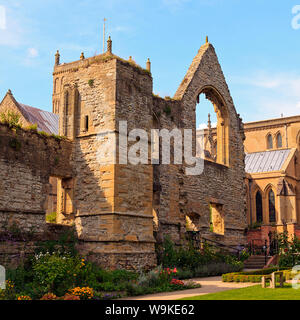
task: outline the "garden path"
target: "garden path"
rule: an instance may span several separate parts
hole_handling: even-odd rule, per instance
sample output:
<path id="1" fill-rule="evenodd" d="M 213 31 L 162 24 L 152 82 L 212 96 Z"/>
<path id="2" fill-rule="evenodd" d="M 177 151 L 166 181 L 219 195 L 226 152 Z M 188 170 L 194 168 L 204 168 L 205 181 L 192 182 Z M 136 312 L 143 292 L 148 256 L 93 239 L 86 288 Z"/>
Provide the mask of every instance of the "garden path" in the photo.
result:
<path id="1" fill-rule="evenodd" d="M 222 277 L 218 276 L 219 277 L 212 277 L 200 278 L 190 279 L 193 281 L 201 284 L 201 288 L 191 289 L 180 291 L 152 294 L 141 296 L 131 297 L 119 299 L 120 300 L 174 300 L 212 293 L 229 290 L 248 287 L 250 286 L 257 285 L 257 283 L 238 283 L 222 282 Z"/>

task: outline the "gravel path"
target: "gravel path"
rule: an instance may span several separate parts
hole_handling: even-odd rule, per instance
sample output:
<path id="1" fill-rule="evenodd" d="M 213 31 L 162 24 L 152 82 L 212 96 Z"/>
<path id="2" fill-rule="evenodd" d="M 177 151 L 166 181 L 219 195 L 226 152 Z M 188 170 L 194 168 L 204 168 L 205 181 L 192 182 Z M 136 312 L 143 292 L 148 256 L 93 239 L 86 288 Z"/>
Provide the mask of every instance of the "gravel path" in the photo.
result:
<path id="1" fill-rule="evenodd" d="M 257 285 L 257 283 L 236 283 L 222 282 L 222 277 L 208 277 L 206 278 L 200 278 L 192 279 L 193 281 L 201 284 L 202 288 L 190 289 L 181 291 L 153 294 L 142 296 L 132 297 L 120 299 L 121 300 L 173 300 L 207 294 L 219 292 L 228 290 L 242 288 Z"/>

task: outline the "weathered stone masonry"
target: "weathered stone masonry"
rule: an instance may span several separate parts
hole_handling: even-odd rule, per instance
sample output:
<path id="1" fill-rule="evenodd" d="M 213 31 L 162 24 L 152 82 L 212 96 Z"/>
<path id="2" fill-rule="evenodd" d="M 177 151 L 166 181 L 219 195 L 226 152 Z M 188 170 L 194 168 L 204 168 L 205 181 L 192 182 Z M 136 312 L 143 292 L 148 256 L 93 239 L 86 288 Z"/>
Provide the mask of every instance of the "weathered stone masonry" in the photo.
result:
<path id="1" fill-rule="evenodd" d="M 52 137 L 45 137 L 35 132 L 31 132 L 20 129 L 15 131 L 4 125 L 0 125 L 0 238 L 5 239 L 7 231 L 11 228 L 17 227 L 23 234 L 33 232 L 35 239 L 43 240 L 50 239 L 54 227 L 46 223 L 45 218 L 45 214 L 47 207 L 47 198 L 50 176 L 57 177 L 63 179 L 72 177 L 71 161 L 72 151 L 72 143 L 64 140 L 59 141 Z M 0 263 L 10 263 L 15 264 L 17 257 L 21 257 L 15 253 L 22 247 L 25 255 L 33 250 L 33 243 L 29 242 L 25 243 L 17 239 L 12 243 L 0 241 Z M 52 228 L 51 232 L 48 231 Z"/>
<path id="2" fill-rule="evenodd" d="M 186 217 L 190 218 L 201 234 L 228 244 L 245 244 L 244 230 L 246 223 L 245 205 L 243 131 L 225 80 L 212 45 L 207 42 L 199 51 L 173 99 L 163 99 L 152 94 L 153 82 L 148 61 L 146 70 L 129 61 L 122 60 L 111 53 L 111 43 L 106 54 L 86 59 L 82 56 L 79 61 L 61 65 L 57 53 L 54 71 L 53 112 L 60 115 L 60 134 L 68 137 L 69 141 L 57 141 L 53 138 L 45 138 L 23 132 L 19 138 L 25 142 L 19 150 L 12 149 L 8 143 L 14 134 L 5 127 L 1 127 L 4 142 L 0 140 L 1 154 L 0 211 L 16 219 L 22 228 L 27 228 L 30 221 L 40 230 L 44 229 L 45 191 L 50 176 L 59 176 L 58 191 L 58 223 L 67 225 L 74 222 L 80 242 L 80 252 L 104 267 L 117 268 L 151 268 L 156 264 L 155 241 L 161 241 L 164 235 L 169 234 L 178 244 L 186 230 Z M 103 150 L 106 143 L 100 133 L 116 135 L 114 145 L 118 148 L 119 134 L 119 121 L 128 121 L 128 131 L 135 128 L 145 129 L 149 134 L 152 128 L 166 128 L 193 129 L 195 138 L 195 108 L 199 94 L 204 92 L 213 101 L 222 121 L 219 128 L 223 142 L 218 145 L 221 163 L 206 161 L 203 174 L 196 176 L 185 176 L 185 165 L 134 165 L 111 164 L 109 155 L 103 154 L 99 157 L 99 150 Z M 218 208 L 223 232 L 213 233 L 209 231 L 210 217 L 210 206 Z M 54 161 L 58 155 L 60 162 Z"/>

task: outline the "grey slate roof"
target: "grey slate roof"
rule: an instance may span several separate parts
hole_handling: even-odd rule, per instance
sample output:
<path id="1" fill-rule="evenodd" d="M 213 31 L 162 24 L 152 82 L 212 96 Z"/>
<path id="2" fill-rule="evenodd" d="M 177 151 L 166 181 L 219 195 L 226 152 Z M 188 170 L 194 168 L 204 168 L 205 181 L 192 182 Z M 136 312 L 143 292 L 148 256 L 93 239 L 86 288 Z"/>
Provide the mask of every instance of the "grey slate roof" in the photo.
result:
<path id="1" fill-rule="evenodd" d="M 24 116 L 29 122 L 33 124 L 37 124 L 38 128 L 38 130 L 47 132 L 48 133 L 53 134 L 58 134 L 59 130 L 59 116 L 56 114 L 46 111 L 35 108 L 19 103 L 18 103 L 20 110 Z"/>
<path id="2" fill-rule="evenodd" d="M 246 154 L 245 161 L 245 169 L 247 173 L 257 173 L 266 172 L 279 171 L 282 167 L 289 155 L 292 149 L 281 149 L 279 150 L 266 151 L 260 152 L 250 153 Z"/>

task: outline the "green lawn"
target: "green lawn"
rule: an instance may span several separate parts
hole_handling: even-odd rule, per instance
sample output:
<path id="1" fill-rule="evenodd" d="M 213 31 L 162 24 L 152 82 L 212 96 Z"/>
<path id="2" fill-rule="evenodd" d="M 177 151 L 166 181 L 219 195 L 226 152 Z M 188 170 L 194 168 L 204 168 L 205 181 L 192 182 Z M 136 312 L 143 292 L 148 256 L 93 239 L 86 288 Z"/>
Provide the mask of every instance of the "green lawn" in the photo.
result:
<path id="1" fill-rule="evenodd" d="M 292 288 L 291 285 L 285 284 L 283 288 L 278 288 L 274 289 L 268 288 L 263 288 L 259 285 L 245 288 L 231 290 L 210 294 L 181 299 L 182 300 L 300 300 L 300 289 L 297 290 Z"/>

